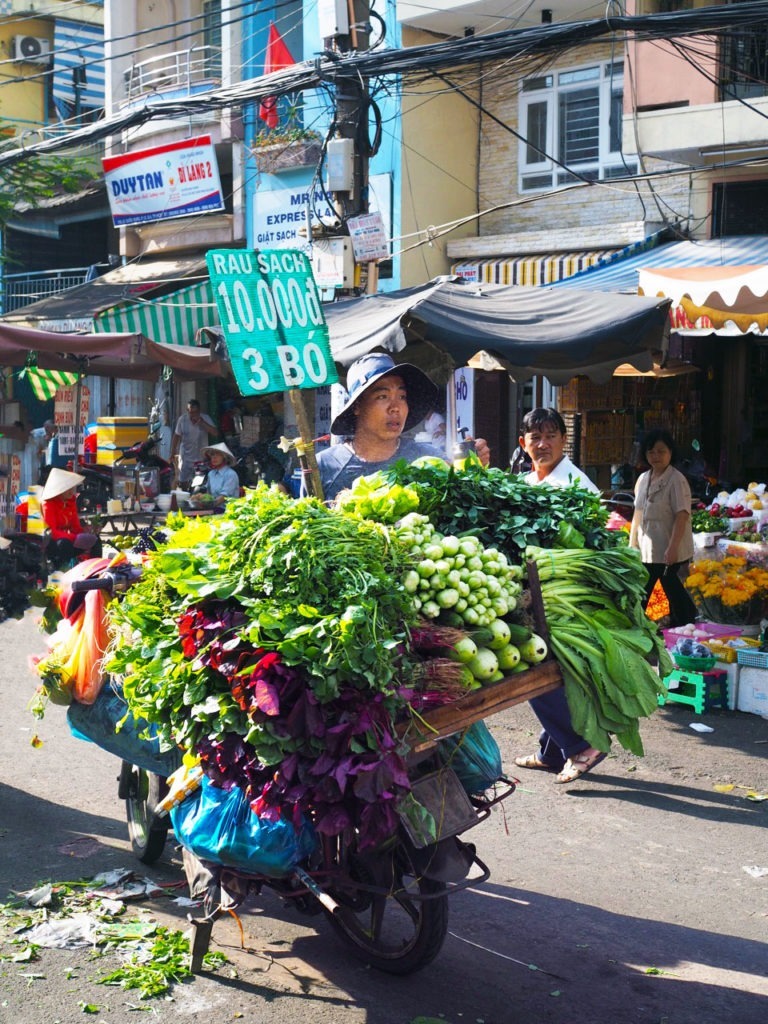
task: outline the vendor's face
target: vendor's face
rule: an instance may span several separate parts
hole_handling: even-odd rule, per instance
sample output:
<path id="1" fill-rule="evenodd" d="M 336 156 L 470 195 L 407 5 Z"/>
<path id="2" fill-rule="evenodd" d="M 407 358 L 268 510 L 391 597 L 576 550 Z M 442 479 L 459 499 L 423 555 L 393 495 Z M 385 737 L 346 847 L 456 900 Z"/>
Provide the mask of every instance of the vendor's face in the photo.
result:
<path id="1" fill-rule="evenodd" d="M 547 422 L 518 438 L 519 442 L 531 459 L 535 471 L 541 475 L 546 475 L 554 469 L 564 456 L 565 436 L 553 422 Z"/>
<path id="2" fill-rule="evenodd" d="M 662 441 L 657 441 L 653 446 L 645 452 L 645 457 L 653 472 L 659 474 L 665 471 L 670 464 L 672 456 L 672 450 Z"/>
<path id="3" fill-rule="evenodd" d="M 221 467 L 225 462 L 225 456 L 220 452 L 211 452 L 208 457 L 211 464 L 213 468 L 217 469 Z"/>
<path id="4" fill-rule="evenodd" d="M 404 379 L 396 374 L 388 374 L 373 384 L 358 401 L 355 408 L 356 422 L 356 433 L 364 432 L 381 440 L 393 440 L 399 437 L 404 429 L 409 410 Z"/>

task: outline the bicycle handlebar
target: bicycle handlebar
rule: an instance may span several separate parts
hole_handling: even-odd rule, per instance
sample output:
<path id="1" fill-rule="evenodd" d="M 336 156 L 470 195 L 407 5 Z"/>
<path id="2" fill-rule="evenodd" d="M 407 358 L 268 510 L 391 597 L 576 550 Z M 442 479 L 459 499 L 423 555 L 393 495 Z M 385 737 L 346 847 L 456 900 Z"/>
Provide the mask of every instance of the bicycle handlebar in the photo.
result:
<path id="1" fill-rule="evenodd" d="M 83 580 L 76 580 L 71 583 L 71 589 L 73 593 L 83 593 L 95 590 L 103 590 L 112 592 L 115 584 L 115 577 L 111 574 L 104 574 L 104 575 Z"/>
<path id="2" fill-rule="evenodd" d="M 71 584 L 71 592 L 76 593 L 83 593 L 95 590 L 105 591 L 111 594 L 118 590 L 125 590 L 141 576 L 141 570 L 134 566 L 131 570 L 114 572 L 106 571 L 97 576 L 82 580 L 74 580 Z"/>

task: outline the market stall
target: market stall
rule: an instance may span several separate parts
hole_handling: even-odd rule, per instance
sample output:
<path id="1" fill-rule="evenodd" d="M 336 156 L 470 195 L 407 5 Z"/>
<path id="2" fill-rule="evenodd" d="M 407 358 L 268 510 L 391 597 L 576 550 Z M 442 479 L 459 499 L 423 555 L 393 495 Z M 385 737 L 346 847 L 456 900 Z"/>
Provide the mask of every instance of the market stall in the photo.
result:
<path id="1" fill-rule="evenodd" d="M 80 382 L 87 375 L 133 380 L 156 381 L 167 367 L 180 380 L 197 380 L 212 377 L 221 377 L 225 372 L 222 362 L 209 347 L 183 347 L 153 342 L 139 334 L 97 334 L 93 335 L 65 334 L 11 326 L 0 322 L 0 366 L 35 371 L 59 371 L 77 375 L 78 384 L 72 386 L 74 401 L 79 407 Z M 10 511 L 5 509 L 5 526 L 11 526 Z M 83 419 L 74 412 L 72 421 L 77 424 Z"/>
<path id="2" fill-rule="evenodd" d="M 670 699 L 692 704 L 699 711 L 708 706 L 708 693 L 715 676 L 723 676 L 723 684 L 717 682 L 718 706 L 768 716 L 768 657 L 763 642 L 768 621 L 768 502 L 765 483 L 752 482 L 749 488 L 720 493 L 709 506 L 693 509 L 692 520 L 695 554 L 685 584 L 697 608 L 697 621 L 679 629 L 665 631 L 667 646 L 673 649 L 683 640 L 693 638 L 706 646 L 705 657 L 711 664 L 689 665 L 682 690 L 670 693 Z"/>

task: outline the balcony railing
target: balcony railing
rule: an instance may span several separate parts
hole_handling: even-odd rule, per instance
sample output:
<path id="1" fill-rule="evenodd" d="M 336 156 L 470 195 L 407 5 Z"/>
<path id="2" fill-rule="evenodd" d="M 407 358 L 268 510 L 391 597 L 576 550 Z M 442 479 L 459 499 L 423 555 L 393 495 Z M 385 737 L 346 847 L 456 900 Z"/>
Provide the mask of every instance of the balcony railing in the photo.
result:
<path id="1" fill-rule="evenodd" d="M 136 64 L 124 73 L 125 87 L 128 103 L 150 93 L 175 92 L 188 95 L 199 90 L 202 85 L 209 86 L 221 84 L 221 49 L 209 46 L 199 46 L 188 49 L 159 55 Z"/>
<path id="2" fill-rule="evenodd" d="M 1 283 L 2 289 L 2 312 L 6 314 L 32 303 L 63 291 L 68 288 L 85 283 L 95 276 L 93 267 L 82 267 L 43 271 L 8 274 L 3 274 Z"/>

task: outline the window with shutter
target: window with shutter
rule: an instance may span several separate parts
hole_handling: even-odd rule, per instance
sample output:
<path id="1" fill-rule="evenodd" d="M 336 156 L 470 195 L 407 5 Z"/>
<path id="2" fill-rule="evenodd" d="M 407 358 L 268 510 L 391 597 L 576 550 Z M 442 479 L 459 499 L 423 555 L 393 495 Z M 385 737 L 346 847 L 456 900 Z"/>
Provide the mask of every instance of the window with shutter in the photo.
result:
<path id="1" fill-rule="evenodd" d="M 623 84 L 623 66 L 620 61 L 566 70 L 525 80 L 521 87 L 519 121 L 524 137 L 520 144 L 520 162 L 519 187 L 521 192 L 550 189 L 580 179 L 595 180 L 635 173 L 637 164 L 624 162 L 621 155 Z"/>

